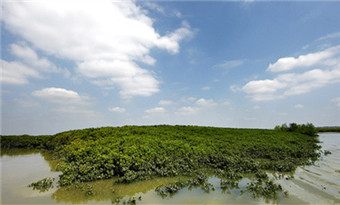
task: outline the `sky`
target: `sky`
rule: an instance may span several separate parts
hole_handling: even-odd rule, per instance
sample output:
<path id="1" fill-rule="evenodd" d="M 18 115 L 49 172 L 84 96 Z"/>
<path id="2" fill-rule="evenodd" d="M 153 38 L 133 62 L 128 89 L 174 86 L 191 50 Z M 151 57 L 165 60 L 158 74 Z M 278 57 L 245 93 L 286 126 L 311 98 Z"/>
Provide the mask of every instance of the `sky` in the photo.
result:
<path id="1" fill-rule="evenodd" d="M 340 125 L 340 2 L 304 1 L 273 2 L 269 1 L 77 1 L 15 1 L 3 0 L 2 4 L 1 31 L 1 134 L 30 134 L 34 135 L 53 134 L 64 131 L 93 127 L 135 125 L 170 124 L 244 128 L 273 128 L 284 123 L 312 123 L 316 126 L 329 126 Z"/>

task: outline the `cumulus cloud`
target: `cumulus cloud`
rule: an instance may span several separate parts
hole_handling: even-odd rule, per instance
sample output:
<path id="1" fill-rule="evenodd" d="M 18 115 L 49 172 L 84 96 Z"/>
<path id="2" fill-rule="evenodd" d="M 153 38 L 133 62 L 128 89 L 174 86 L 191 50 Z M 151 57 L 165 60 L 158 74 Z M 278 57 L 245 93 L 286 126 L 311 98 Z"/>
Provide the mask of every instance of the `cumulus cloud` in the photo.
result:
<path id="1" fill-rule="evenodd" d="M 57 72 L 58 70 L 58 68 L 51 62 L 46 58 L 40 58 L 36 52 L 32 49 L 29 47 L 25 45 L 25 46 L 15 44 L 11 44 L 10 47 L 10 52 L 15 56 L 22 60 L 22 61 L 28 65 L 33 68 L 47 72 Z"/>
<path id="2" fill-rule="evenodd" d="M 296 58 L 292 57 L 287 57 L 281 58 L 274 63 L 269 65 L 267 69 L 267 71 L 276 72 L 288 71 L 298 67 L 306 67 L 320 65 L 326 65 L 333 64 L 337 63 L 337 61 L 333 59 L 328 59 L 339 53 L 340 49 L 340 46 L 336 46 L 327 49 L 323 51 L 302 55 Z"/>
<path id="3" fill-rule="evenodd" d="M 269 79 L 265 80 L 261 80 L 253 81 L 248 82 L 245 86 L 242 87 L 242 90 L 247 93 L 253 93 L 251 94 L 258 93 L 271 93 L 275 92 L 279 89 L 286 87 L 286 84 L 276 79 L 271 80 Z"/>
<path id="4" fill-rule="evenodd" d="M 60 104 L 88 104 L 88 97 L 84 96 L 80 96 L 77 92 L 71 90 L 67 90 L 62 88 L 58 88 L 52 87 L 50 88 L 46 88 L 39 90 L 34 91 L 33 90 L 32 95 L 38 98 L 45 100 L 49 102 Z"/>
<path id="5" fill-rule="evenodd" d="M 166 109 L 162 107 L 157 107 L 153 108 L 145 110 L 146 113 L 151 114 L 158 113 L 162 113 L 166 112 Z"/>
<path id="6" fill-rule="evenodd" d="M 196 103 L 196 105 L 204 107 L 209 107 L 217 105 L 217 103 L 215 103 L 213 99 L 209 99 L 207 100 L 203 98 L 198 99 L 195 103 Z"/>
<path id="7" fill-rule="evenodd" d="M 31 48 L 26 45 L 10 44 L 9 49 L 10 53 L 17 58 L 15 61 L 8 62 L 4 60 L 0 60 L 1 64 L 1 69 L 3 76 L 2 80 L 3 84 L 17 85 L 24 85 L 28 83 L 30 78 L 41 78 L 43 74 L 42 72 L 50 72 L 57 73 L 63 72 L 65 77 L 69 77 L 70 73 L 67 69 L 63 69 L 59 68 L 53 63 L 46 58 L 42 57 L 39 57 L 37 53 Z"/>
<path id="8" fill-rule="evenodd" d="M 42 76 L 35 70 L 19 62 L 9 62 L 0 59 L 0 68 L 2 76 L 1 77 L 1 83 L 3 84 L 16 85 L 24 85 L 28 83 L 28 79 L 31 78 L 41 78 Z"/>
<path id="9" fill-rule="evenodd" d="M 107 109 L 111 112 L 119 113 L 123 113 L 127 111 L 126 110 L 125 108 L 118 107 L 115 107 Z"/>
<path id="10" fill-rule="evenodd" d="M 153 65 L 156 60 L 150 56 L 150 49 L 155 48 L 164 49 L 173 54 L 179 53 L 180 46 L 178 42 L 193 35 L 189 24 L 185 22 L 177 29 L 162 36 L 153 28 L 153 19 L 147 16 L 147 12 L 139 7 L 132 1 L 116 2 L 106 1 L 94 2 L 88 1 L 84 2 L 74 1 L 52 1 L 24 2 L 3 2 L 3 19 L 5 27 L 11 32 L 20 36 L 38 49 L 57 58 L 69 60 L 75 63 L 77 71 L 100 86 L 118 88 L 122 97 L 129 97 L 137 95 L 149 96 L 159 91 L 159 82 L 152 72 L 141 67 L 138 63 Z M 35 58 L 37 64 L 48 64 L 48 60 L 41 58 L 36 58 L 30 50 L 21 46 L 22 53 L 16 53 L 26 58 Z"/>
<path id="11" fill-rule="evenodd" d="M 294 72 L 281 74 L 272 79 L 258 80 L 251 81 L 237 89 L 244 92 L 254 101 L 264 101 L 280 99 L 288 96 L 304 94 L 325 86 L 329 84 L 340 83 L 340 46 L 335 46 L 324 51 L 305 55 L 302 57 L 294 58 L 293 63 L 289 63 L 285 65 L 279 60 L 273 68 L 276 66 L 276 71 L 290 70 L 297 66 L 304 66 L 309 70 L 298 73 Z M 315 56 L 314 60 L 310 60 L 311 56 Z M 314 67 L 318 66 L 318 68 Z"/>

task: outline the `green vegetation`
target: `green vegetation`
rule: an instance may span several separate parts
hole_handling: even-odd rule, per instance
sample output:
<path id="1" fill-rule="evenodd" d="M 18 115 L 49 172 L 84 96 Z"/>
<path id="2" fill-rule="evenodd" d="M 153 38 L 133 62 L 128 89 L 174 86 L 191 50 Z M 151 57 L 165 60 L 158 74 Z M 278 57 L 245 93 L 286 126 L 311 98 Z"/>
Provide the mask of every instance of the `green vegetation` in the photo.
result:
<path id="1" fill-rule="evenodd" d="M 45 178 L 43 179 L 38 181 L 30 184 L 30 185 L 27 186 L 29 187 L 33 187 L 34 190 L 39 190 L 41 192 L 47 191 L 51 188 L 53 188 L 53 181 L 56 179 L 49 178 Z"/>
<path id="2" fill-rule="evenodd" d="M 55 135 L 52 139 L 56 152 L 61 156 L 62 160 L 57 169 L 63 172 L 59 181 L 60 185 L 67 185 L 77 181 L 90 181 L 118 176 L 120 182 L 128 182 L 141 179 L 148 179 L 154 176 L 175 176 L 179 174 L 191 173 L 197 169 L 208 168 L 245 173 L 252 173 L 262 169 L 284 172 L 294 171 L 297 166 L 308 163 L 310 159 L 315 160 L 319 156 L 315 151 L 320 147 L 316 145 L 317 139 L 303 134 L 269 130 L 241 129 L 232 129 L 186 126 L 146 126 L 142 127 L 128 126 L 119 128 L 108 127 L 104 128 L 79 130 L 66 132 Z"/>
<path id="3" fill-rule="evenodd" d="M 92 128 L 88 129 L 69 131 L 50 136 L 41 136 L 37 137 L 27 136 L 3 136 L 1 147 L 23 147 L 25 142 L 29 146 L 51 150 L 59 160 L 56 169 L 62 173 L 58 182 L 61 186 L 117 177 L 117 182 L 126 183 L 138 180 L 150 179 L 156 176 L 173 176 L 182 175 L 192 177 L 188 182 L 177 183 L 158 189 L 161 195 L 174 193 L 184 186 L 194 185 L 200 186 L 203 190 L 208 191 L 214 188 L 206 180 L 209 172 L 222 178 L 221 187 L 228 188 L 236 187 L 239 180 L 243 178 L 245 174 L 254 174 L 257 180 L 250 183 L 248 189 L 253 192 L 254 196 L 261 195 L 269 196 L 282 190 L 280 186 L 273 183 L 263 171 L 268 170 L 276 172 L 293 172 L 298 166 L 310 164 L 320 156 L 318 141 L 316 135 L 315 128 L 312 124 L 292 125 L 287 129 L 283 126 L 274 130 L 252 129 L 234 129 L 192 126 L 169 126 L 165 125 L 153 126 L 135 126 Z M 92 186 L 85 187 L 86 195 L 91 196 L 95 195 Z"/>
<path id="4" fill-rule="evenodd" d="M 304 134 L 311 136 L 316 136 L 318 131 L 317 130 L 314 125 L 310 123 L 304 124 L 299 125 L 295 123 L 290 123 L 288 127 L 287 124 L 282 124 L 280 127 L 279 125 L 274 128 L 276 130 L 284 131 L 289 132 L 296 132 Z"/>
<path id="5" fill-rule="evenodd" d="M 318 132 L 340 132 L 340 127 L 318 127 L 316 128 Z"/>
<path id="6" fill-rule="evenodd" d="M 51 140 L 52 136 L 48 135 L 40 136 L 36 136 L 24 135 L 16 136 L 12 135 L 14 136 L 1 136 L 1 148 L 42 148 L 49 149 L 49 145 L 48 144 Z"/>

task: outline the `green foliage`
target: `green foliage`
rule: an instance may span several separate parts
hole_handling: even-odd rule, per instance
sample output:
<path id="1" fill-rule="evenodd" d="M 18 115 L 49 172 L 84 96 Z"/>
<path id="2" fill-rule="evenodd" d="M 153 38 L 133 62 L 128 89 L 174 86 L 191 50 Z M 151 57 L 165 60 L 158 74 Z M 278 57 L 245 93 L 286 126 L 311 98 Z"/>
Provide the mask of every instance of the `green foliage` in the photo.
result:
<path id="1" fill-rule="evenodd" d="M 48 149 L 50 145 L 50 143 L 52 136 L 35 136 L 25 135 L 17 136 L 11 135 L 13 136 L 1 136 L 1 148 L 46 148 Z"/>
<path id="2" fill-rule="evenodd" d="M 30 184 L 30 185 L 27 186 L 29 187 L 33 187 L 33 190 L 39 190 L 41 192 L 47 191 L 51 188 L 53 188 L 53 181 L 56 179 L 49 178 L 45 178 L 43 179 L 38 181 Z"/>
<path id="3" fill-rule="evenodd" d="M 318 127 L 316 128 L 318 132 L 340 132 L 340 127 Z"/>
<path id="4" fill-rule="evenodd" d="M 332 154 L 332 152 L 328 150 L 324 150 L 324 155 L 326 156 L 330 154 Z"/>
<path id="5" fill-rule="evenodd" d="M 60 161 L 56 169 L 62 172 L 58 183 L 63 186 L 79 182 L 85 182 L 118 177 L 118 182 L 127 183 L 138 180 L 150 179 L 155 176 L 172 176 L 193 174 L 204 168 L 218 172 L 230 181 L 236 181 L 242 179 L 242 174 L 251 173 L 257 173 L 262 170 L 269 170 L 281 172 L 293 172 L 297 166 L 308 164 L 319 157 L 320 153 L 316 152 L 321 147 L 317 145 L 317 138 L 296 132 L 284 132 L 275 130 L 219 128 L 191 126 L 174 126 L 160 125 L 158 126 L 134 126 L 94 128 L 64 132 L 53 136 L 39 137 L 16 136 L 12 139 L 6 141 L 5 146 L 19 145 L 24 146 L 23 142 L 27 142 L 27 146 L 32 146 L 32 142 L 35 142 L 34 146 L 41 147 L 53 151 Z M 211 190 L 200 174 L 196 174 L 196 180 L 192 183 L 203 183 L 206 191 Z M 88 188 L 90 196 L 92 188 Z M 298 130 L 303 128 L 299 124 Z"/>
<path id="6" fill-rule="evenodd" d="M 286 123 L 279 126 L 280 125 L 275 126 L 274 130 L 277 130 L 289 132 L 296 132 L 304 134 L 311 136 L 316 136 L 318 131 L 312 123 L 303 124 L 299 125 L 295 123 L 290 123 L 288 128 Z"/>
<path id="7" fill-rule="evenodd" d="M 119 176 L 118 182 L 128 183 L 132 181 L 148 179 L 154 176 L 175 176 L 181 174 L 190 173 L 197 169 L 206 168 L 219 169 L 235 173 L 253 173 L 263 169 L 285 172 L 292 171 L 298 166 L 308 163 L 309 158 L 314 160 L 319 156 L 315 151 L 320 147 L 316 145 L 317 139 L 298 133 L 288 133 L 269 130 L 243 129 L 232 129 L 189 126 L 162 126 L 127 126 L 119 128 L 106 127 L 102 128 L 71 131 L 58 134 L 52 140 L 56 146 L 55 150 L 57 154 L 61 156 L 62 160 L 57 169 L 63 172 L 59 181 L 60 185 L 67 185 L 79 181 L 91 181 Z"/>

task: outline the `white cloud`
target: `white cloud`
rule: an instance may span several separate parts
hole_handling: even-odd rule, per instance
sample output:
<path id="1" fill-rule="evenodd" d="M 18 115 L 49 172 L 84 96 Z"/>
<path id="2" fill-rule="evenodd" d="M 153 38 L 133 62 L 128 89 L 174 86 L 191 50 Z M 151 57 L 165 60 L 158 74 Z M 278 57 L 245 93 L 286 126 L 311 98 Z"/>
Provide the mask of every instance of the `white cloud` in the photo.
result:
<path id="1" fill-rule="evenodd" d="M 32 49 L 25 45 L 26 46 L 23 46 L 15 44 L 11 44 L 10 47 L 10 52 L 14 55 L 19 58 L 24 62 L 31 67 L 47 72 L 57 72 L 58 70 L 56 66 L 46 58 L 39 58 L 36 52 Z"/>
<path id="2" fill-rule="evenodd" d="M 117 2 L 105 1 L 96 2 L 88 1 L 83 2 L 75 1 L 52 1 L 24 2 L 3 2 L 3 20 L 6 28 L 11 32 L 19 35 L 38 49 L 58 58 L 69 60 L 75 63 L 77 71 L 101 86 L 119 88 L 121 97 L 129 97 L 137 95 L 149 96 L 159 91 L 159 82 L 150 71 L 142 68 L 137 62 L 153 65 L 156 61 L 149 55 L 152 48 L 164 49 L 173 54 L 179 53 L 179 42 L 183 39 L 193 35 L 189 24 L 184 21 L 179 29 L 162 36 L 153 28 L 153 19 L 147 16 L 147 12 L 139 7 L 132 1 Z M 42 58 L 37 58 L 38 64 L 48 63 Z M 35 58 L 27 49 L 25 54 Z"/>
<path id="3" fill-rule="evenodd" d="M 175 113 L 175 115 L 189 115 L 196 114 L 205 110 L 208 110 L 217 105 L 217 103 L 212 99 L 207 99 L 201 98 L 197 100 L 195 99 L 190 99 L 192 100 L 196 100 L 193 106 L 184 106 L 178 109 Z"/>
<path id="4" fill-rule="evenodd" d="M 196 100 L 198 98 L 192 97 L 184 97 L 180 100 L 185 103 L 190 103 Z"/>
<path id="5" fill-rule="evenodd" d="M 279 89 L 283 88 L 287 86 L 285 83 L 283 83 L 276 79 L 272 80 L 266 79 L 268 80 L 262 80 L 252 81 L 248 82 L 245 86 L 242 87 L 242 91 L 243 91 L 247 93 L 253 93 L 251 94 L 258 93 L 271 93 L 275 92 Z"/>
<path id="6" fill-rule="evenodd" d="M 107 109 L 111 112 L 119 113 L 123 113 L 127 111 L 126 110 L 125 108 L 118 107 L 115 107 Z"/>
<path id="7" fill-rule="evenodd" d="M 179 11 L 175 10 L 169 10 L 167 7 L 166 9 L 158 4 L 157 4 L 153 2 L 147 2 L 141 1 L 137 3 L 142 3 L 142 6 L 147 9 L 152 10 L 164 16 L 170 17 L 174 17 L 181 18 L 182 16 L 182 15 Z"/>
<path id="8" fill-rule="evenodd" d="M 280 99 L 289 96 L 295 95 L 299 95 L 310 92 L 318 88 L 322 88 L 329 84 L 340 83 L 340 46 L 336 46 L 321 52 L 310 54 L 304 55 L 305 57 L 297 59 L 308 59 L 312 56 L 321 53 L 317 58 L 319 59 L 317 63 L 306 63 L 305 66 L 310 70 L 300 73 L 289 73 L 281 74 L 277 75 L 274 79 L 256 80 L 251 81 L 239 89 L 241 91 L 247 93 L 247 97 L 249 97 L 254 101 L 264 101 Z M 330 58 L 323 58 L 323 60 L 320 60 L 322 55 L 326 55 L 326 53 L 333 53 L 328 57 L 333 56 Z M 299 65 L 305 60 L 297 60 Z M 290 68 L 292 68 L 297 64 L 289 64 Z M 320 68 L 314 68 L 317 64 Z"/>
<path id="9" fill-rule="evenodd" d="M 281 58 L 274 63 L 275 64 L 269 64 L 267 71 L 276 72 L 288 71 L 298 67 L 306 67 L 320 65 L 326 65 L 334 63 L 336 63 L 336 61 L 332 60 L 326 60 L 332 57 L 336 54 L 339 53 L 340 47 L 340 46 L 336 46 L 327 49 L 323 51 L 312 53 L 305 55 L 300 55 L 298 58 L 290 57 Z"/>
<path id="10" fill-rule="evenodd" d="M 40 58 L 36 52 L 32 49 L 26 45 L 11 44 L 9 50 L 17 59 L 16 61 L 8 62 L 4 60 L 0 60 L 2 65 L 1 69 L 2 73 L 2 82 L 5 84 L 20 85 L 24 85 L 28 83 L 30 78 L 41 78 L 41 72 L 63 72 L 65 77 L 70 77 L 70 72 L 66 69 L 62 69 L 57 67 L 51 62 L 46 58 Z"/>
<path id="11" fill-rule="evenodd" d="M 235 85 L 231 85 L 229 88 L 232 92 L 236 92 L 240 91 L 240 88 L 239 87 Z"/>
<path id="12" fill-rule="evenodd" d="M 200 98 L 200 99 L 196 101 L 196 105 L 204 107 L 209 107 L 217 105 L 217 103 L 215 103 L 213 99 L 209 99 L 207 100 L 203 98 Z"/>
<path id="13" fill-rule="evenodd" d="M 152 108 L 144 111 L 147 113 L 150 114 L 158 113 L 162 113 L 166 112 L 166 109 L 162 107 L 154 107 L 156 108 Z"/>
<path id="14" fill-rule="evenodd" d="M 305 107 L 301 104 L 298 104 L 293 107 L 299 109 L 304 108 Z"/>
<path id="15" fill-rule="evenodd" d="M 239 60 L 234 60 L 226 61 L 223 63 L 215 65 L 214 67 L 226 69 L 230 69 L 238 67 L 242 65 L 243 65 L 245 60 L 243 60 L 237 59 Z"/>
<path id="16" fill-rule="evenodd" d="M 58 88 L 53 87 L 49 88 L 45 88 L 40 90 L 33 91 L 32 94 L 34 96 L 48 101 L 53 103 L 64 104 L 88 104 L 88 97 L 82 96 L 81 96 L 76 92 L 71 90 L 67 90 L 62 88 Z"/>
<path id="17" fill-rule="evenodd" d="M 164 15 L 166 14 L 163 7 L 162 7 L 157 4 L 151 2 L 147 2 L 142 5 L 147 8 L 148 8 L 157 12 L 163 15 Z"/>
<path id="18" fill-rule="evenodd" d="M 179 110 L 174 113 L 177 115 L 189 115 L 196 114 L 198 112 L 198 108 L 189 106 L 185 106 L 187 107 L 182 107 L 178 109 Z"/>
<path id="19" fill-rule="evenodd" d="M 294 73 L 290 73 L 277 76 L 275 79 L 271 80 L 269 79 L 265 80 L 251 81 L 241 88 L 242 91 L 247 93 L 250 98 L 255 101 L 262 101 L 273 100 L 283 98 L 288 96 L 304 94 L 309 92 L 315 89 L 323 87 L 327 85 L 340 82 L 340 66 L 338 69 L 328 70 L 324 70 L 316 69 L 304 72 L 300 74 Z"/>
<path id="20" fill-rule="evenodd" d="M 160 100 L 158 104 L 161 105 L 169 105 L 174 104 L 174 102 L 170 100 Z"/>
<path id="21" fill-rule="evenodd" d="M 1 76 L 1 83 L 3 84 L 16 85 L 24 85 L 28 83 L 28 79 L 31 78 L 41 78 L 41 75 L 36 71 L 28 67 L 21 63 L 17 62 L 9 62 L 0 59 L 1 68 L 0 69 L 2 75 Z"/>
<path id="22" fill-rule="evenodd" d="M 332 99 L 332 102 L 336 103 L 337 107 L 340 107 L 340 97 L 335 97 L 337 98 Z"/>
<path id="23" fill-rule="evenodd" d="M 320 41 L 321 40 L 325 40 L 335 38 L 340 38 L 340 32 L 335 32 L 337 33 L 332 33 L 325 36 L 323 36 L 316 40 Z"/>
<path id="24" fill-rule="evenodd" d="M 279 76 L 278 79 L 291 83 L 289 87 L 284 93 L 285 96 L 303 94 L 311 91 L 317 88 L 323 87 L 328 84 L 331 84 L 340 82 L 340 67 L 337 68 L 332 70 L 328 70 L 314 69 L 301 74 L 294 74 L 290 75 L 288 79 L 285 79 L 284 76 Z"/>

